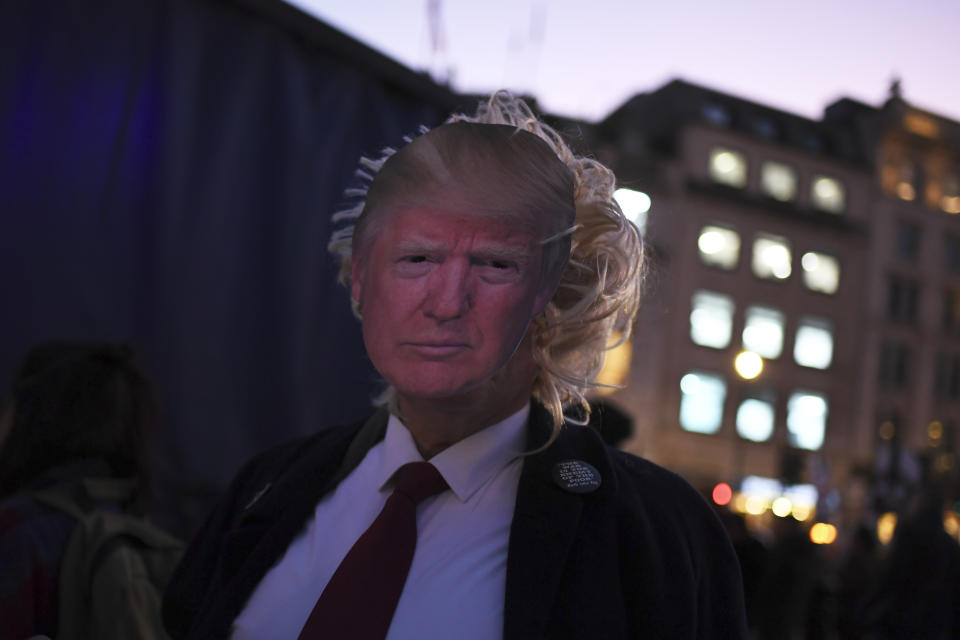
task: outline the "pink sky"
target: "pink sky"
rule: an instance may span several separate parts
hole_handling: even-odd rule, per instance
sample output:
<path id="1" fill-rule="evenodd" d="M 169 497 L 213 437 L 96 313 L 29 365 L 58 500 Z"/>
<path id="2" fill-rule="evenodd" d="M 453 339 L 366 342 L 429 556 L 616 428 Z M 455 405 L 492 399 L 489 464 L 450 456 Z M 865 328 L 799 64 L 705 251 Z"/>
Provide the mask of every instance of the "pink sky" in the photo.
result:
<path id="1" fill-rule="evenodd" d="M 878 106 L 887 96 L 891 78 L 899 75 L 907 102 L 960 121 L 960 0 L 811 0 L 791 4 L 754 0 L 652 2 L 648 0 L 439 0 L 445 48 L 433 55 L 425 0 L 290 0 L 294 4 L 412 68 L 450 76 L 454 89 L 481 93 L 503 87 L 536 95 L 545 109 L 563 115 L 600 119 L 635 93 L 652 90 L 675 76 L 811 118 L 819 118 L 826 104 L 844 95 Z"/>

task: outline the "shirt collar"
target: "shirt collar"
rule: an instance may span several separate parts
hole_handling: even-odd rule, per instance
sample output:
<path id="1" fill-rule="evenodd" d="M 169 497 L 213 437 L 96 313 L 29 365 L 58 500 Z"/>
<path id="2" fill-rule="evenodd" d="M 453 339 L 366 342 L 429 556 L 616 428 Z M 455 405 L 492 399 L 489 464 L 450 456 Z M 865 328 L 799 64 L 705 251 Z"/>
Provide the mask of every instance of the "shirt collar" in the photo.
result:
<path id="1" fill-rule="evenodd" d="M 503 420 L 481 430 L 445 449 L 429 460 L 436 467 L 459 500 L 464 503 L 489 480 L 523 452 L 526 442 L 526 426 L 530 412 L 529 402 L 522 409 Z M 384 453 L 379 478 L 381 492 L 385 489 L 397 469 L 409 462 L 423 461 L 410 432 L 396 415 L 390 414 L 384 441 Z"/>

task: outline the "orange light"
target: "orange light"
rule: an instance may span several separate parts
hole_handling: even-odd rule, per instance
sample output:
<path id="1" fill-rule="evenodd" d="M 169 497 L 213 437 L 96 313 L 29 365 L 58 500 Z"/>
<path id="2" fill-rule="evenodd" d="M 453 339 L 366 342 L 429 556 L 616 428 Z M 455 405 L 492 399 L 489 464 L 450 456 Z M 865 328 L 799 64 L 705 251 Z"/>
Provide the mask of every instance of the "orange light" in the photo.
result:
<path id="1" fill-rule="evenodd" d="M 787 517 L 791 513 L 793 506 L 790 500 L 784 496 L 780 496 L 774 500 L 771 505 L 771 510 L 777 517 Z"/>
<path id="2" fill-rule="evenodd" d="M 952 511 L 948 511 L 944 516 L 944 530 L 952 537 L 957 538 L 958 534 L 960 534 L 960 523 L 956 514 Z"/>
<path id="3" fill-rule="evenodd" d="M 622 341 L 622 334 L 616 333 L 611 336 L 611 341 L 606 352 L 602 368 L 595 381 L 602 385 L 597 390 L 600 395 L 608 395 L 625 386 L 627 382 L 630 366 L 632 347 L 630 340 Z"/>
<path id="4" fill-rule="evenodd" d="M 910 201 L 914 200 L 916 196 L 914 186 L 906 182 L 899 182 L 896 186 L 895 190 L 897 195 L 900 199 Z"/>
<path id="5" fill-rule="evenodd" d="M 918 135 L 935 139 L 939 137 L 940 132 L 940 128 L 934 119 L 926 115 L 915 112 L 909 112 L 904 117 L 903 125 L 909 131 Z"/>
<path id="6" fill-rule="evenodd" d="M 737 492 L 731 502 L 732 508 L 735 512 L 740 513 L 746 513 L 747 497 L 745 494 Z"/>
<path id="7" fill-rule="evenodd" d="M 946 212 L 952 214 L 956 214 L 960 213 L 960 196 L 953 195 L 955 196 L 943 196 L 941 199 L 941 208 Z"/>
<path id="8" fill-rule="evenodd" d="M 876 530 L 879 541 L 885 545 L 891 541 L 896 528 L 898 519 L 896 513 L 889 512 L 882 515 L 878 518 Z"/>
<path id="9" fill-rule="evenodd" d="M 819 522 L 813 525 L 810 530 L 810 540 L 816 544 L 831 544 L 836 540 L 837 534 L 836 527 L 830 524 Z"/>
<path id="10" fill-rule="evenodd" d="M 803 505 L 792 505 L 791 515 L 798 521 L 804 521 L 810 517 L 812 509 L 810 507 Z"/>
<path id="11" fill-rule="evenodd" d="M 715 503 L 720 506 L 724 506 L 730 503 L 733 493 L 731 486 L 727 483 L 721 482 L 714 487 L 712 493 L 712 497 Z"/>

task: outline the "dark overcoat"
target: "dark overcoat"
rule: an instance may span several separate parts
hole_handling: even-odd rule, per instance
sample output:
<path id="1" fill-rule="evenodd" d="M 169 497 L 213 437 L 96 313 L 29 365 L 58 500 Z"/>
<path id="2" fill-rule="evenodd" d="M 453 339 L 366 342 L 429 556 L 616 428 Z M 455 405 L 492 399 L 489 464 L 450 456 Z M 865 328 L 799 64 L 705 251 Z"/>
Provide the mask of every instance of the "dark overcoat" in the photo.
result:
<path id="1" fill-rule="evenodd" d="M 507 640 L 560 639 L 737 639 L 746 637 L 741 580 L 736 556 L 721 524 L 703 497 L 678 476 L 650 462 L 606 446 L 593 428 L 566 425 L 556 440 L 542 452 L 524 458 L 508 548 L 503 637 Z M 167 591 L 164 604 L 164 620 L 173 638 L 211 639 L 229 637 L 231 625 L 264 575 L 278 560 L 313 515 L 317 503 L 343 479 L 383 437 L 388 414 L 381 411 L 364 422 L 329 429 L 275 448 L 255 458 L 240 471 L 222 502 L 199 531 Z M 589 463 L 600 473 L 600 487 L 586 493 L 573 493 L 553 479 L 556 464 L 572 460 Z M 547 440 L 551 419 L 542 407 L 534 404 L 529 427 L 531 449 Z"/>

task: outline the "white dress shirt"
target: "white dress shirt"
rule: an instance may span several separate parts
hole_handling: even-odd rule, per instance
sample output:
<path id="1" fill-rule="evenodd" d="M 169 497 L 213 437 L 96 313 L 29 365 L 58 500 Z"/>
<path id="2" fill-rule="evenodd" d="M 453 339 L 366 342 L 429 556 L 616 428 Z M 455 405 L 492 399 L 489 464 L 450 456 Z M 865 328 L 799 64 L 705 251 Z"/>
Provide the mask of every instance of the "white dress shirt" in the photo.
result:
<path id="1" fill-rule="evenodd" d="M 452 489 L 422 502 L 417 511 L 418 541 L 412 564 L 387 636 L 388 640 L 429 639 L 487 640 L 502 637 L 507 550 L 526 437 L 526 427 L 530 405 L 505 420 L 480 431 L 442 451 L 430 459 Z M 405 463 L 423 460 L 408 430 L 396 416 L 390 415 L 384 440 L 372 447 L 358 466 L 330 493 L 319 502 L 304 532 L 294 539 L 279 562 L 264 577 L 233 624 L 232 639 L 296 639 L 322 591 L 347 552 L 378 515 L 393 489 L 392 475 Z M 363 602 L 359 602 L 356 615 L 364 615 Z"/>

